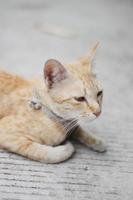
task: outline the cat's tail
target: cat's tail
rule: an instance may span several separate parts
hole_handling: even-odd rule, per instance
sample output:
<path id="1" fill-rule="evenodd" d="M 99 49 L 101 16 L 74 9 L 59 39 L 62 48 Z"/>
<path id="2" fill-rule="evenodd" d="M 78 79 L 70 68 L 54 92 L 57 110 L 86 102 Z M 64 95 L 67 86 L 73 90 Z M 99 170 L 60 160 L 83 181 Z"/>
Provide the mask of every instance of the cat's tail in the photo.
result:
<path id="1" fill-rule="evenodd" d="M 14 139 L 9 137 L 8 140 L 10 141 L 2 141 L 2 143 L 0 145 L 3 148 L 8 150 L 8 151 L 16 153 L 24 156 L 36 161 L 39 161 L 45 163 L 59 163 L 64 161 L 71 157 L 74 152 L 75 151 L 73 146 L 70 142 L 66 142 L 65 144 L 53 147 L 53 146 L 44 145 L 39 143 L 34 142 L 26 138 L 24 138 Z"/>
<path id="2" fill-rule="evenodd" d="M 68 142 L 64 144 L 59 146 L 54 147 L 48 146 L 46 146 L 47 154 L 44 161 L 46 163 L 59 163 L 64 161 L 71 157 L 75 150 L 74 149 L 73 145 L 69 142 Z"/>
<path id="3" fill-rule="evenodd" d="M 33 142 L 26 150 L 26 151 L 22 148 L 23 151 L 18 153 L 22 154 L 27 157 L 31 159 L 45 163 L 59 163 L 64 161 L 71 157 L 74 152 L 74 148 L 72 144 L 70 142 L 66 142 L 65 144 L 53 147 L 52 146 L 44 145 L 37 143 Z"/>

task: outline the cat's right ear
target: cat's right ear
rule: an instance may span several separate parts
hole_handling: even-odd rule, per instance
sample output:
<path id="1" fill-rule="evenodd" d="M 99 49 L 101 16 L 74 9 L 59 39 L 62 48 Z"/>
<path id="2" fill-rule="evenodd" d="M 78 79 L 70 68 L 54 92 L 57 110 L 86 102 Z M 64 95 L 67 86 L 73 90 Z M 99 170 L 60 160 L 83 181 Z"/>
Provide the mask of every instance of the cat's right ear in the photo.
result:
<path id="1" fill-rule="evenodd" d="M 54 59 L 52 59 L 48 60 L 45 64 L 44 69 L 44 77 L 46 84 L 49 89 L 53 88 L 56 84 L 67 78 L 67 72 L 64 66 L 58 61 Z"/>
<path id="2" fill-rule="evenodd" d="M 80 58 L 80 62 L 82 65 L 86 65 L 86 67 L 91 67 L 95 56 L 96 55 L 96 51 L 99 45 L 99 42 L 98 42 L 90 49 L 89 53 L 88 53 L 84 56 Z M 91 69 L 92 68 L 89 68 L 89 72 Z"/>

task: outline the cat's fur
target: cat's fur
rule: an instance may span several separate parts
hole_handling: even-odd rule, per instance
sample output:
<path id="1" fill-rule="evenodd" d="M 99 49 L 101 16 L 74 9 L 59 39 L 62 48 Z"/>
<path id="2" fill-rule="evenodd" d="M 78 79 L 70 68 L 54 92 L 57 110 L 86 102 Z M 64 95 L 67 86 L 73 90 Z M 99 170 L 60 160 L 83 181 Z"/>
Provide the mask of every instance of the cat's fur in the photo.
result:
<path id="1" fill-rule="evenodd" d="M 34 160 L 46 163 L 59 163 L 69 158 L 74 153 L 74 148 L 72 144 L 66 140 L 67 136 L 69 135 L 71 130 L 78 126 L 72 134 L 80 141 L 96 151 L 102 152 L 106 149 L 100 140 L 86 132 L 80 127 L 80 124 L 90 119 L 98 117 L 100 115 L 101 109 L 102 94 L 101 87 L 91 69 L 92 62 L 97 46 L 97 45 L 90 50 L 89 54 L 73 63 L 65 66 L 65 67 L 57 61 L 52 59 L 47 61 L 44 68 L 44 81 L 37 80 L 29 81 L 14 75 L 12 75 L 3 71 L 0 71 L 0 148 L 22 155 Z M 36 98 L 34 95 L 33 88 L 35 88 L 39 96 L 40 106 L 37 106 Z"/>

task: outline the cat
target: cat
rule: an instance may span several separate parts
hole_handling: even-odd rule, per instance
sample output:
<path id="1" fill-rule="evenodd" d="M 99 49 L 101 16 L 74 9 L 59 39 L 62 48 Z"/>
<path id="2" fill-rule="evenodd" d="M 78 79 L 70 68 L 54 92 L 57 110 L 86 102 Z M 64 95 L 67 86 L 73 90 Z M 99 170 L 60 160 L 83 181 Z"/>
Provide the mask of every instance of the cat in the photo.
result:
<path id="1" fill-rule="evenodd" d="M 98 81 L 92 71 L 92 65 L 98 44 L 96 44 L 87 55 L 68 65 L 63 65 L 58 61 L 54 59 L 48 60 L 45 64 L 43 74 L 45 80 L 26 80 L 18 76 L 10 74 L 0 70 L 0 148 L 5 149 L 11 152 L 19 154 L 33 160 L 39 161 L 45 163 L 59 163 L 64 161 L 71 157 L 74 152 L 74 147 L 70 141 L 68 141 L 70 135 L 94 150 L 100 152 L 104 152 L 106 148 L 103 142 L 99 139 L 88 133 L 81 128 L 80 124 L 99 117 L 101 111 L 103 91 Z"/>

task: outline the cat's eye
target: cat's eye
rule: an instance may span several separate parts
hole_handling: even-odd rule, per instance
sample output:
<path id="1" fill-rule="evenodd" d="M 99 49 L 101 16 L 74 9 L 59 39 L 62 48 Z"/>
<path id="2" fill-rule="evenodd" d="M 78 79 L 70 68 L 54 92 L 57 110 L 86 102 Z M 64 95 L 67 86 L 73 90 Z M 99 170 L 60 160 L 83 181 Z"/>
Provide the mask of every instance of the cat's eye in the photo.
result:
<path id="1" fill-rule="evenodd" d="M 102 96 L 103 92 L 102 90 L 97 93 L 97 97 L 98 97 Z"/>
<path id="2" fill-rule="evenodd" d="M 83 102 L 86 101 L 85 97 L 83 96 L 81 97 L 74 97 L 75 100 L 79 102 Z"/>

